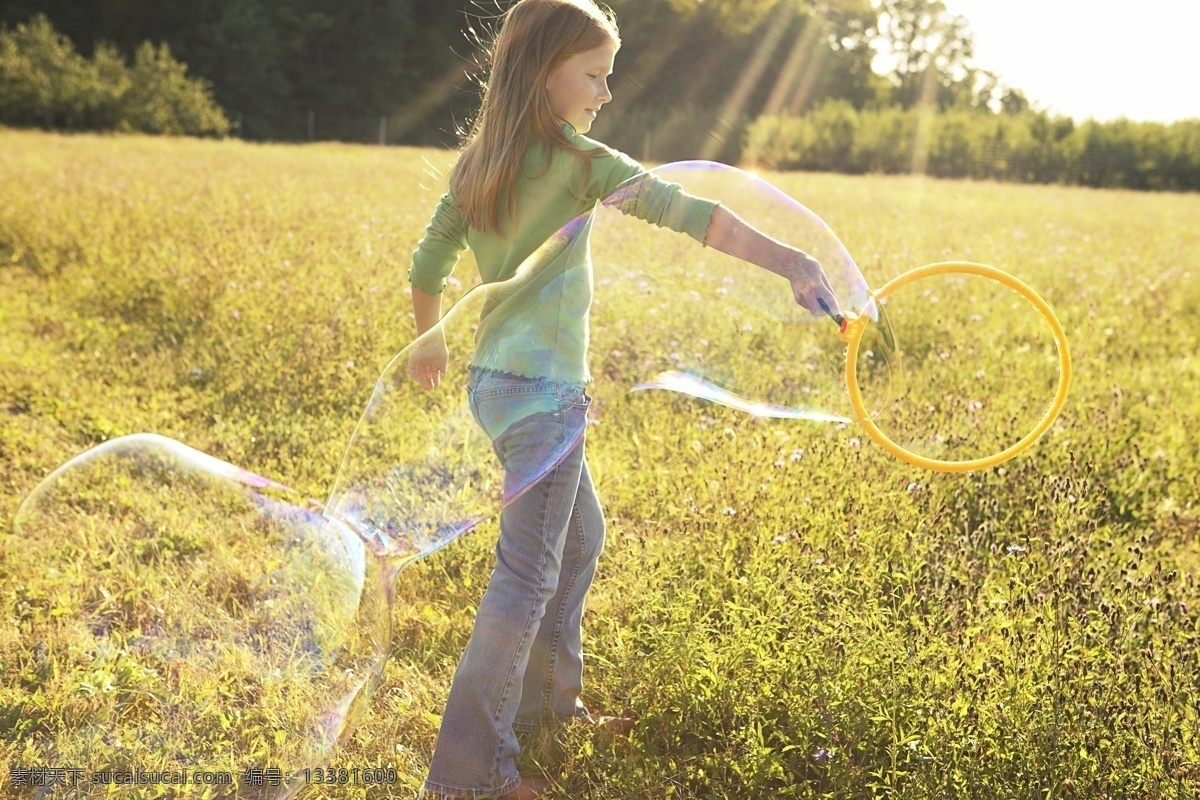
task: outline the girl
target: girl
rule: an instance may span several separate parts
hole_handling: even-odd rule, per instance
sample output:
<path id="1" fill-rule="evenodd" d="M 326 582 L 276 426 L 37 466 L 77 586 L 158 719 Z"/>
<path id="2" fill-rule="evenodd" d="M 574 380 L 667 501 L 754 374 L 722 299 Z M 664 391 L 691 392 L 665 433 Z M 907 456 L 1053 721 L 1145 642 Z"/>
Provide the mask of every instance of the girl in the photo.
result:
<path id="1" fill-rule="evenodd" d="M 589 0 L 520 0 L 508 9 L 489 52 L 491 67 L 481 109 L 450 176 L 449 184 L 413 257 L 409 275 L 419 336 L 434 328 L 441 317 L 441 292 L 463 249 L 472 248 L 489 294 L 482 313 L 466 388 L 472 412 L 489 437 L 507 476 L 495 565 L 451 688 L 423 793 L 445 798 L 535 798 L 552 788 L 546 780 L 519 777 L 514 760 L 520 751 L 515 734 L 573 719 L 625 730 L 634 721 L 592 717 L 582 705 L 581 615 L 605 537 L 605 522 L 585 458 L 587 317 L 592 285 L 587 245 L 591 211 L 600 200 L 779 274 L 788 281 L 796 301 L 815 316 L 838 313 L 838 304 L 819 264 L 809 255 L 768 238 L 716 203 L 685 194 L 678 185 L 658 181 L 632 159 L 584 136 L 611 95 L 607 83 L 620 42 L 613 17 Z M 438 329 L 410 356 L 409 374 L 427 389 L 437 387 L 448 366 L 448 351 Z M 569 222 L 588 218 L 564 240 L 558 232 Z M 531 274 L 527 264 L 535 253 L 547 261 Z"/>

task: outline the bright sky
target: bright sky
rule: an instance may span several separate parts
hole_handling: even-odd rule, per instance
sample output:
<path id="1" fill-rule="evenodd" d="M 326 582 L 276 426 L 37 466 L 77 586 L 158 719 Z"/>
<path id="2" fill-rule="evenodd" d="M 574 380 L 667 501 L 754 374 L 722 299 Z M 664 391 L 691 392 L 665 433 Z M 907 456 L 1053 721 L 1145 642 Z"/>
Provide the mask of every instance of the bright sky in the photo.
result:
<path id="1" fill-rule="evenodd" d="M 966 17 L 973 33 L 976 66 L 998 73 L 1003 82 L 1021 90 L 1037 107 L 1081 119 L 1109 120 L 1122 116 L 1135 120 L 1170 121 L 1200 117 L 1200 0 L 956 0 L 943 0 L 949 13 Z"/>

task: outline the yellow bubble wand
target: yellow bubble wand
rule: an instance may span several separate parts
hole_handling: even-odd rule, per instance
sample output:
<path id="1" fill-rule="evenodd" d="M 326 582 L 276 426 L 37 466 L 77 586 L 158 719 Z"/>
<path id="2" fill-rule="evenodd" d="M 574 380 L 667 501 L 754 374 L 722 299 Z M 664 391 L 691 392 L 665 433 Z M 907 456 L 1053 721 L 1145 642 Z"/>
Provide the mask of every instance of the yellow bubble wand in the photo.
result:
<path id="1" fill-rule="evenodd" d="M 871 437 L 886 450 L 907 463 L 933 470 L 948 472 L 964 472 L 989 468 L 1009 460 L 1028 448 L 1048 430 L 1065 404 L 1071 378 L 1071 363 L 1065 332 L 1049 305 L 1030 287 L 1010 274 L 989 266 L 967 262 L 941 262 L 913 269 L 893 279 L 872 295 L 871 303 L 881 301 L 898 290 L 921 279 L 944 274 L 967 274 L 988 278 L 1007 286 L 1026 299 L 1044 318 L 1055 338 L 1059 360 L 1060 380 L 1054 400 L 1035 427 L 1016 443 L 1000 452 L 982 458 L 959 461 L 938 460 L 918 455 L 896 444 L 871 419 L 864 403 L 857 380 L 858 350 L 870 317 L 851 313 L 844 316 L 831 314 L 840 327 L 840 337 L 848 345 L 845 370 L 845 378 L 856 420 L 861 423 Z"/>

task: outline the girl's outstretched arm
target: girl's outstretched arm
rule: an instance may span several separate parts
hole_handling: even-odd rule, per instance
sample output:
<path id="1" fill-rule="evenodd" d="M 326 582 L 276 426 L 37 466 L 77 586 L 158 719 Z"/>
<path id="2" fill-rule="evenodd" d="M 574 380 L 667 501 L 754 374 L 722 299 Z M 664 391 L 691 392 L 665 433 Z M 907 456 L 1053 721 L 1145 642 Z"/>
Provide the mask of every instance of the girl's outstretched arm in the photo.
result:
<path id="1" fill-rule="evenodd" d="M 817 260 L 800 250 L 790 247 L 767 236 L 719 204 L 714 210 L 706 231 L 706 245 L 732 255 L 782 276 L 789 281 L 797 303 L 816 316 L 827 314 L 836 320 L 841 317 L 840 307 L 824 272 Z"/>

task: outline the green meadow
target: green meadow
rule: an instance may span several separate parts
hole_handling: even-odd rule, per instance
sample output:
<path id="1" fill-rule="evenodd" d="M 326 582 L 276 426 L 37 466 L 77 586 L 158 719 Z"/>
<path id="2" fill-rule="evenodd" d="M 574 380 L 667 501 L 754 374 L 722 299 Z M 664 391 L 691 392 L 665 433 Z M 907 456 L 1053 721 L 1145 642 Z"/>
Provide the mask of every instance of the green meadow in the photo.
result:
<path id="1" fill-rule="evenodd" d="M 904 465 L 851 426 L 762 419 L 703 402 L 615 395 L 588 430 L 588 458 L 608 520 L 606 545 L 584 618 L 586 703 L 592 711 L 639 718 L 628 740 L 574 727 L 527 737 L 521 765 L 526 774 L 562 775 L 560 798 L 1186 798 L 1200 795 L 1200 195 L 819 173 L 762 174 L 821 215 L 848 247 L 872 286 L 931 261 L 968 260 L 1003 268 L 1035 288 L 1055 310 L 1070 340 L 1075 379 L 1060 419 L 1031 450 L 998 468 L 966 474 L 935 473 Z M 58 135 L 0 129 L 0 772 L 0 796 L 33 797 L 11 785 L 10 769 L 37 766 L 30 754 L 58 724 L 88 714 L 89 694 L 107 681 L 126 694 L 136 716 L 140 683 L 154 680 L 133 657 L 97 678 L 38 644 L 84 601 L 59 595 L 55 576 L 32 568 L 11 519 L 18 505 L 53 469 L 90 447 L 126 433 L 155 432 L 322 499 L 380 372 L 415 336 L 406 270 L 453 158 L 447 151 L 326 144 L 286 145 L 132 136 Z M 490 571 L 497 526 L 494 519 L 401 573 L 395 586 L 390 659 L 356 732 L 329 766 L 395 769 L 395 784 L 311 786 L 306 798 L 413 797 L 425 775 L 450 682 Z M 661 316 L 627 320 L 597 282 L 592 369 L 635 327 L 651 350 L 679 335 Z M 235 742 L 253 709 L 243 718 L 196 718 L 196 740 Z M 231 797 L 218 786 L 179 792 L 124 787 L 109 797 Z M 478 282 L 471 255 L 461 261 L 443 309 Z M 156 601 L 149 591 L 113 601 L 133 619 Z M 81 563 L 99 563 L 106 554 L 82 551 Z"/>

